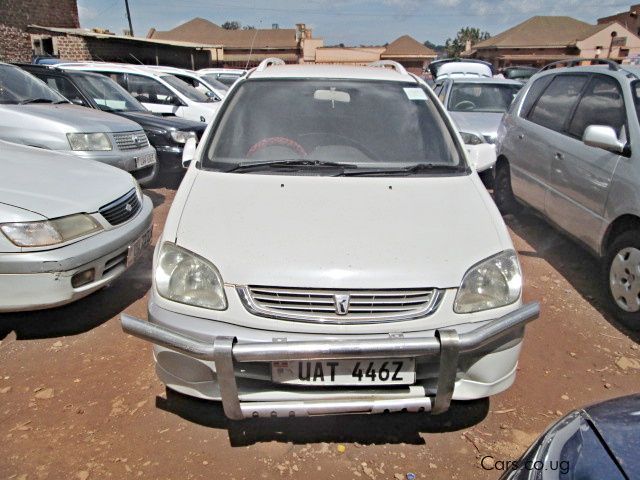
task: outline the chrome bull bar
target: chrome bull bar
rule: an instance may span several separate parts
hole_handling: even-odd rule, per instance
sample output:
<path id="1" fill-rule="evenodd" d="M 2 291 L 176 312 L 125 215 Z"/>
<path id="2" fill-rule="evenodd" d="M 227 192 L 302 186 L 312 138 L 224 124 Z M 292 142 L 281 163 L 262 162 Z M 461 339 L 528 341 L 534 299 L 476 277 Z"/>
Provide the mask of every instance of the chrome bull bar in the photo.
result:
<path id="1" fill-rule="evenodd" d="M 539 316 L 539 303 L 533 302 L 466 333 L 459 333 L 454 329 L 437 329 L 434 337 L 414 338 L 395 337 L 358 340 L 306 341 L 285 341 L 240 343 L 233 337 L 215 337 L 209 341 L 199 340 L 174 330 L 123 314 L 121 318 L 122 327 L 125 332 L 194 358 L 215 362 L 223 407 L 226 416 L 234 420 L 255 417 L 285 417 L 348 413 L 378 413 L 388 411 L 429 411 L 434 414 L 444 413 L 449 408 L 455 384 L 459 355 L 475 352 L 521 328 Z M 363 399 L 266 402 L 240 402 L 234 370 L 234 363 L 291 361 L 425 357 L 439 356 L 439 369 L 435 396 L 382 399 Z"/>

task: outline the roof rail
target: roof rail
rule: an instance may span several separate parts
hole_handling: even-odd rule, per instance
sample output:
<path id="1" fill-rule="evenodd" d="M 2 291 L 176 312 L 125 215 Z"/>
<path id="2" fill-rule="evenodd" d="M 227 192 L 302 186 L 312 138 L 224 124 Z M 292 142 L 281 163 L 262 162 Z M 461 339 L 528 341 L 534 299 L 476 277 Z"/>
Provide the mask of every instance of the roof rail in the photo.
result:
<path id="1" fill-rule="evenodd" d="M 608 65 L 609 70 L 615 71 L 619 71 L 621 69 L 618 63 L 614 61 L 609 59 L 597 58 L 583 58 L 577 57 L 570 59 L 562 60 L 550 63 L 544 66 L 540 71 L 540 72 L 548 70 L 552 68 L 552 67 L 557 68 L 558 65 L 565 65 L 565 67 L 572 67 L 579 66 L 583 62 L 593 62 Z"/>
<path id="2" fill-rule="evenodd" d="M 368 66 L 373 67 L 385 68 L 390 67 L 398 73 L 403 74 L 407 74 L 407 72 L 403 65 L 398 62 L 391 60 L 381 60 L 370 63 Z"/>
<path id="3" fill-rule="evenodd" d="M 260 64 L 256 67 L 256 71 L 262 71 L 271 66 L 278 65 L 285 65 L 285 63 L 282 59 L 274 57 L 269 57 L 260 62 Z"/>

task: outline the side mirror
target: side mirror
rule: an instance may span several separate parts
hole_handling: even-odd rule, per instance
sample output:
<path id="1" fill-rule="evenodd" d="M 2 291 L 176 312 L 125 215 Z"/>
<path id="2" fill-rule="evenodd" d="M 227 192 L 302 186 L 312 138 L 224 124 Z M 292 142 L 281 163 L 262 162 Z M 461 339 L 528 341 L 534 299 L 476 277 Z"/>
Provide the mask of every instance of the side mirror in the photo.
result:
<path id="1" fill-rule="evenodd" d="M 197 143 L 195 138 L 189 138 L 185 144 L 183 149 L 182 158 L 182 164 L 183 168 L 187 168 L 195 157 L 197 147 Z"/>
<path id="2" fill-rule="evenodd" d="M 605 125 L 590 125 L 585 130 L 582 140 L 584 144 L 592 147 L 599 148 L 615 153 L 623 153 L 626 147 L 626 143 L 619 140 L 613 128 Z"/>

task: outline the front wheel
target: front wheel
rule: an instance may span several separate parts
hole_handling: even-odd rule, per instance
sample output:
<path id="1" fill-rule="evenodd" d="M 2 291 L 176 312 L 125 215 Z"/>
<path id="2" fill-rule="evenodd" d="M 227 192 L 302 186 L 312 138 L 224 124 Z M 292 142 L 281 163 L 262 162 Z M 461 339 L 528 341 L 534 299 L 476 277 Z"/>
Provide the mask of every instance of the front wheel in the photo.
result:
<path id="1" fill-rule="evenodd" d="M 640 330 L 640 230 L 631 230 L 623 233 L 616 238 L 608 249 L 604 259 L 603 270 L 604 281 L 607 287 L 607 304 L 618 320 L 630 329 L 636 331 Z"/>
<path id="2" fill-rule="evenodd" d="M 500 211 L 504 214 L 514 214 L 519 212 L 521 208 L 513 193 L 511 184 L 510 169 L 508 163 L 504 162 L 500 162 L 496 165 L 496 169 L 494 181 L 494 200 Z"/>

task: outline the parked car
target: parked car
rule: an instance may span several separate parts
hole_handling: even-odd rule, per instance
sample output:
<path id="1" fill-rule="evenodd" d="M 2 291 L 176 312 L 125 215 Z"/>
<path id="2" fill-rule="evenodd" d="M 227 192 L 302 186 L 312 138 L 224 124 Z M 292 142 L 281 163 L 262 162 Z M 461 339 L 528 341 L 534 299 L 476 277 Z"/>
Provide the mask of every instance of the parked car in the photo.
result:
<path id="1" fill-rule="evenodd" d="M 534 75 L 539 71 L 539 68 L 528 66 L 514 66 L 512 67 L 508 67 L 503 70 L 503 74 L 506 79 L 516 80 L 525 83 Z"/>
<path id="2" fill-rule="evenodd" d="M 133 121 L 142 126 L 149 141 L 156 151 L 161 172 L 183 172 L 182 155 L 184 145 L 190 137 L 200 139 L 206 128 L 206 124 L 173 116 L 164 117 L 154 114 L 148 110 L 119 85 L 108 77 L 95 73 L 71 70 L 64 70 L 54 67 L 27 64 L 19 66 L 41 80 L 75 104 L 115 114 Z"/>
<path id="3" fill-rule="evenodd" d="M 167 116 L 176 116 L 206 123 L 211 122 L 221 104 L 174 76 L 136 65 L 112 63 L 90 62 L 88 63 L 74 63 L 58 64 L 58 68 L 66 70 L 78 70 L 99 73 L 110 77 L 131 94 L 150 111 Z"/>
<path id="4" fill-rule="evenodd" d="M 493 67 L 491 63 L 485 61 L 473 59 L 462 59 L 450 58 L 434 61 L 429 64 L 428 68 L 434 80 L 457 77 L 461 76 L 468 77 L 472 76 L 477 77 L 486 77 L 491 78 L 493 75 Z"/>
<path id="5" fill-rule="evenodd" d="M 430 87 L 399 64 L 384 62 L 392 68 L 289 65 L 269 58 L 235 85 L 213 127 L 206 133 L 176 195 L 155 253 L 148 322 L 122 315 L 124 330 L 154 343 L 158 374 L 168 388 L 193 396 L 222 401 L 225 413 L 232 418 L 399 411 L 447 411 L 451 399 L 475 399 L 501 392 L 513 383 L 526 323 L 538 316 L 538 304 L 522 305 L 522 277 L 518 258 L 503 220 L 476 173 L 468 166 L 462 141 Z"/>
<path id="6" fill-rule="evenodd" d="M 637 478 L 640 467 L 640 424 L 638 417 L 640 410 L 640 395 L 637 394 L 610 400 L 591 406 L 573 411 L 551 426 L 527 451 L 520 459 L 510 464 L 509 469 L 501 476 L 501 480 L 543 480 L 563 478 L 572 479 L 597 479 L 622 480 Z M 487 466 L 491 465 L 491 458 L 485 457 L 481 460 Z"/>
<path id="7" fill-rule="evenodd" d="M 213 78 L 230 87 L 239 79 L 247 74 L 247 70 L 240 69 L 226 68 L 207 68 L 198 70 L 198 73 L 202 74 L 206 74 L 208 78 Z"/>
<path id="8" fill-rule="evenodd" d="M 495 143 L 499 126 L 503 115 L 509 107 L 522 85 L 516 81 L 492 78 L 473 78 L 460 77 L 439 79 L 434 86 L 434 91 L 443 103 L 453 119 L 465 143 L 469 156 L 473 159 L 478 172 L 486 172 L 489 177 L 493 176 L 492 169 L 496 161 Z"/>
<path id="9" fill-rule="evenodd" d="M 496 203 L 505 212 L 515 212 L 520 201 L 548 218 L 550 222 L 582 244 L 602 262 L 607 302 L 618 318 L 632 329 L 640 329 L 640 152 L 633 147 L 640 139 L 640 131 L 636 107 L 640 93 L 640 68 L 632 66 L 619 66 L 611 61 L 609 67 L 595 66 L 547 69 L 532 78 L 504 117 L 498 134 L 495 197 Z"/>
<path id="10" fill-rule="evenodd" d="M 90 294 L 116 279 L 138 258 L 150 241 L 152 225 L 152 203 L 141 191 L 135 179 L 124 171 L 104 164 L 83 161 L 74 155 L 0 141 L 0 269 L 0 312 L 43 309 L 72 302 Z"/>
<path id="11" fill-rule="evenodd" d="M 163 66 L 149 66 L 148 68 L 175 76 L 186 83 L 192 86 L 209 97 L 217 101 L 224 99 L 229 88 L 228 86 L 218 80 L 214 74 L 208 74 L 180 68 Z"/>
<path id="12" fill-rule="evenodd" d="M 142 184 L 147 184 L 155 178 L 157 171 L 156 152 L 150 144 L 143 130 L 137 123 L 105 112 L 90 110 L 72 104 L 64 97 L 30 74 L 13 65 L 0 63 L 0 139 L 8 141 L 55 151 L 69 152 L 87 160 L 93 160 L 113 165 L 128 171 Z"/>

